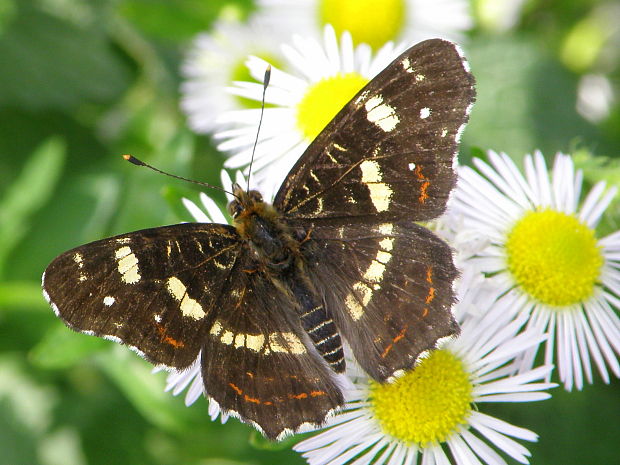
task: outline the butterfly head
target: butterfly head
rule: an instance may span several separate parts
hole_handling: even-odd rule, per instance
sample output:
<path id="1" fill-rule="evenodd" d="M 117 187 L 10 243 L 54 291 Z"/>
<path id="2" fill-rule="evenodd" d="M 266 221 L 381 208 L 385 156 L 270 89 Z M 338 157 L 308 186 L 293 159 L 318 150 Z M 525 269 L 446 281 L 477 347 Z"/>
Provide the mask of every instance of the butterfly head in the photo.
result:
<path id="1" fill-rule="evenodd" d="M 271 217 L 275 212 L 272 206 L 264 202 L 262 194 L 256 190 L 251 190 L 247 191 L 237 183 L 233 183 L 233 191 L 234 199 L 228 205 L 228 211 L 236 224 L 247 221 L 254 215 Z"/>

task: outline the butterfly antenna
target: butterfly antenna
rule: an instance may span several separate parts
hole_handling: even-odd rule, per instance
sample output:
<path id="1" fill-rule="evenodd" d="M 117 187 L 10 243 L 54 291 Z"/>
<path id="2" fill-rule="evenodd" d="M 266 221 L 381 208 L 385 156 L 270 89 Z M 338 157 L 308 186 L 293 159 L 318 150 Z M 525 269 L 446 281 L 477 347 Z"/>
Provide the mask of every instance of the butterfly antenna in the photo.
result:
<path id="1" fill-rule="evenodd" d="M 226 193 L 235 197 L 234 193 L 228 191 L 222 188 L 217 186 L 211 185 L 207 183 L 194 180 L 180 176 L 168 173 L 140 160 L 129 154 L 122 155 L 121 157 L 133 164 L 139 166 L 143 166 L 161 174 L 174 178 L 188 182 L 196 184 L 210 188 L 222 191 Z"/>
<path id="2" fill-rule="evenodd" d="M 248 172 L 247 187 L 246 191 L 249 192 L 250 180 L 255 152 L 257 144 L 263 118 L 265 103 L 265 98 L 266 90 L 269 84 L 271 73 L 271 65 L 268 65 L 265 71 L 263 83 L 263 88 L 261 104 L 261 108 L 260 117 L 258 125 L 257 132 L 252 151 L 251 160 L 249 166 Z"/>

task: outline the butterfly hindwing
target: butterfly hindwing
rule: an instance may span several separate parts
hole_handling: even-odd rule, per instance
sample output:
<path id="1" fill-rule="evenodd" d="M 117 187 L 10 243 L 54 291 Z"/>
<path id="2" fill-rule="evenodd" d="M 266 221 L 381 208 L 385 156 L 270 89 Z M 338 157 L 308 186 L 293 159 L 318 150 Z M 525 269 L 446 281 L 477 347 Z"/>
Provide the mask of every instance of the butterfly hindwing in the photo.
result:
<path id="1" fill-rule="evenodd" d="M 303 330 L 299 319 L 293 311 L 296 304 L 279 291 L 275 282 L 255 269 L 255 264 L 243 257 L 238 263 L 234 271 L 237 278 L 228 283 L 217 305 L 225 311 L 220 312 L 209 330 L 202 356 L 202 374 L 207 392 L 224 410 L 259 426 L 267 437 L 276 439 L 296 430 L 305 423 L 320 424 L 329 412 L 338 408 L 343 402 L 343 397 L 333 378 L 333 374 L 317 353 Z"/>
<path id="2" fill-rule="evenodd" d="M 368 224 L 348 224 L 329 221 L 329 226 L 323 222 L 312 230 L 313 243 L 307 246 L 309 272 L 313 280 L 323 289 L 326 304 L 340 331 L 349 344 L 358 363 L 376 380 L 385 381 L 399 371 L 412 368 L 421 352 L 434 348 L 440 338 L 451 336 L 458 332 L 458 326 L 451 313 L 451 307 L 455 300 L 452 283 L 457 274 L 449 247 L 430 231 L 412 222 Z"/>
<path id="3" fill-rule="evenodd" d="M 222 225 L 188 223 L 138 231 L 98 241 L 78 247 L 59 256 L 49 265 L 43 276 L 44 293 L 57 314 L 66 324 L 75 330 L 119 341 L 136 349 L 154 364 L 177 368 L 186 368 L 195 360 L 203 342 L 202 338 L 215 304 L 236 260 L 240 246 L 239 238 L 234 228 Z"/>
<path id="4" fill-rule="evenodd" d="M 454 44 L 434 38 L 418 44 L 405 52 L 380 73 L 345 106 L 313 142 L 288 175 L 274 200 L 274 205 L 287 216 L 316 219 L 321 218 L 378 216 L 386 220 L 404 218 L 418 221 L 434 218 L 443 212 L 450 192 L 456 181 L 453 165 L 459 134 L 468 118 L 468 113 L 475 95 L 473 78 Z"/>

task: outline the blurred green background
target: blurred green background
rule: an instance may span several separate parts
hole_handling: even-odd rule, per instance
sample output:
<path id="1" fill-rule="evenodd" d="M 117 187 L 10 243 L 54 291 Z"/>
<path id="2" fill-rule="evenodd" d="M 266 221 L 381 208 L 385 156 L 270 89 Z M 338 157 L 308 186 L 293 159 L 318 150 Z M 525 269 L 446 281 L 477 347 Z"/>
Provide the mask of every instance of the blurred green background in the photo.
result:
<path id="1" fill-rule="evenodd" d="M 270 446 L 234 419 L 224 426 L 210 421 L 204 399 L 186 409 L 182 399 L 163 393 L 165 374 L 152 375 L 148 363 L 118 345 L 68 331 L 53 314 L 40 293 L 40 273 L 57 254 L 82 243 L 131 230 L 192 220 L 179 201 L 183 195 L 197 201 L 197 188 L 124 163 L 119 155 L 128 152 L 167 171 L 217 184 L 223 160 L 208 138 L 191 133 L 179 108 L 179 67 L 190 40 L 199 32 L 209 29 L 224 7 L 235 7 L 243 16 L 255 8 L 251 0 L 225 1 L 187 0 L 0 0 L 0 465 L 190 464 L 211 465 L 304 463 L 288 443 Z M 604 73 L 618 96 L 620 89 L 620 15 L 617 3 L 590 0 L 526 2 L 518 25 L 508 32 L 495 31 L 484 15 L 494 0 L 473 3 L 477 23 L 465 48 L 478 83 L 479 98 L 465 137 L 463 159 L 488 148 L 509 152 L 515 159 L 539 147 L 549 158 L 558 150 L 575 152 L 589 184 L 603 177 L 613 183 L 619 182 L 620 110 L 617 97 L 606 116 L 592 123 L 575 112 L 578 82 L 585 73 Z M 595 385 L 570 394 L 555 388 L 553 399 L 537 404 L 484 407 L 485 411 L 540 434 L 540 443 L 529 445 L 533 464 L 617 464 L 620 439 L 620 384 L 616 378 L 608 387 L 597 378 Z M 602 233 L 618 229 L 619 207 L 616 201 L 602 224 Z M 225 199 L 216 192 L 208 193 L 221 202 Z"/>

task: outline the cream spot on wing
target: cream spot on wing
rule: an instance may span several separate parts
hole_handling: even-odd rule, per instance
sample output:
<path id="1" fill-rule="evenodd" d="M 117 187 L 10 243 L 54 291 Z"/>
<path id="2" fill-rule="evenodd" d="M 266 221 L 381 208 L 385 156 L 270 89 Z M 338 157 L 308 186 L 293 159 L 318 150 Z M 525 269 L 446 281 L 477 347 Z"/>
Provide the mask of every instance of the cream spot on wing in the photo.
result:
<path id="1" fill-rule="evenodd" d="M 349 293 L 345 300 L 345 305 L 351 317 L 356 321 L 362 317 L 364 313 L 364 308 L 360 304 L 353 294 Z"/>
<path id="2" fill-rule="evenodd" d="M 440 135 L 443 139 L 447 134 L 448 133 L 447 129 L 443 129 L 441 132 L 441 135 Z"/>
<path id="3" fill-rule="evenodd" d="M 223 264 L 217 261 L 218 260 L 213 260 L 212 263 L 217 267 L 220 269 L 224 270 L 229 268 L 229 266 L 225 264 Z"/>
<path id="4" fill-rule="evenodd" d="M 410 163 L 408 164 L 408 168 L 410 171 L 414 171 L 416 166 L 416 164 L 414 163 Z"/>
<path id="5" fill-rule="evenodd" d="M 124 237 L 120 238 L 117 238 L 116 241 L 119 244 L 127 244 L 131 242 L 131 239 L 128 237 Z"/>
<path id="6" fill-rule="evenodd" d="M 411 63 L 408 57 L 401 61 L 403 68 L 407 73 L 411 73 L 414 71 L 411 65 Z"/>
<path id="7" fill-rule="evenodd" d="M 233 343 L 234 339 L 234 334 L 230 331 L 225 331 L 222 335 L 220 339 L 220 340 L 223 344 L 230 345 Z"/>
<path id="8" fill-rule="evenodd" d="M 425 107 L 420 110 L 420 118 L 425 119 L 429 117 L 431 113 L 431 112 L 430 108 L 426 107 Z"/>
<path id="9" fill-rule="evenodd" d="M 394 238 L 383 238 L 379 243 L 380 247 L 384 250 L 390 252 L 393 248 L 394 242 Z"/>
<path id="10" fill-rule="evenodd" d="M 278 352 L 298 354 L 302 354 L 306 352 L 306 349 L 302 342 L 294 333 L 286 332 L 280 333 L 271 333 L 269 336 L 269 347 L 272 352 Z"/>
<path id="11" fill-rule="evenodd" d="M 245 343 L 246 335 L 244 334 L 237 334 L 234 339 L 234 347 L 238 349 L 239 348 L 245 347 Z"/>
<path id="12" fill-rule="evenodd" d="M 181 301 L 185 295 L 186 291 L 186 287 L 178 278 L 174 277 L 170 277 L 167 281 L 166 285 L 168 291 L 173 298 L 178 301 Z"/>
<path id="13" fill-rule="evenodd" d="M 366 306 L 367 306 L 371 299 L 373 290 L 366 284 L 362 282 L 358 282 L 352 286 L 357 293 L 357 297 L 352 293 L 348 294 L 345 300 L 345 305 L 352 318 L 356 321 L 360 319 L 364 315 Z"/>
<path id="14" fill-rule="evenodd" d="M 363 277 L 366 281 L 375 282 L 377 283 L 381 281 L 386 268 L 384 264 L 373 260 L 367 269 Z"/>
<path id="15" fill-rule="evenodd" d="M 382 182 L 382 176 L 378 162 L 371 160 L 365 160 L 359 165 L 362 172 L 362 177 L 361 181 L 367 185 L 372 202 L 378 212 L 386 211 L 389 207 L 393 192 L 389 185 Z"/>
<path id="16" fill-rule="evenodd" d="M 83 266 L 83 256 L 78 252 L 76 252 L 73 257 L 74 262 L 77 264 L 79 268 L 82 268 Z"/>
<path id="17" fill-rule="evenodd" d="M 426 79 L 425 75 L 421 74 L 416 74 L 415 78 L 417 82 L 420 82 Z"/>
<path id="18" fill-rule="evenodd" d="M 246 348 L 255 352 L 259 352 L 263 348 L 264 344 L 264 337 L 262 334 L 254 335 L 246 334 L 246 340 L 245 344 Z"/>
<path id="19" fill-rule="evenodd" d="M 105 296 L 103 300 L 104 305 L 108 306 L 108 307 L 114 304 L 115 302 L 115 298 L 111 296 Z"/>
<path id="20" fill-rule="evenodd" d="M 373 160 L 365 160 L 360 164 L 360 168 L 362 171 L 362 182 L 367 183 L 374 183 L 382 181 L 382 177 L 379 164 Z"/>
<path id="21" fill-rule="evenodd" d="M 360 294 L 362 301 L 363 302 L 361 302 L 364 307 L 368 304 L 372 296 L 372 290 L 369 286 L 362 282 L 359 282 L 355 284 L 354 283 L 353 288 Z"/>
<path id="22" fill-rule="evenodd" d="M 162 319 L 162 316 L 160 314 L 156 314 L 154 315 L 154 319 L 157 323 L 161 323 Z"/>
<path id="23" fill-rule="evenodd" d="M 180 301 L 180 308 L 183 316 L 190 317 L 196 320 L 202 319 L 206 314 L 198 301 L 190 297 L 189 296 L 186 291 L 186 287 L 177 277 L 170 277 L 167 281 L 166 286 L 169 293 L 175 300 Z"/>
<path id="24" fill-rule="evenodd" d="M 384 223 L 379 226 L 379 233 L 383 235 L 388 235 L 392 234 L 393 228 L 393 224 L 391 223 Z"/>
<path id="25" fill-rule="evenodd" d="M 221 332 L 223 328 L 221 323 L 217 320 L 216 320 L 211 328 L 209 333 L 214 336 L 218 336 Z"/>
<path id="26" fill-rule="evenodd" d="M 117 259 L 118 271 L 121 275 L 121 280 L 127 284 L 134 284 L 140 281 L 141 277 L 139 273 L 138 264 L 138 260 L 137 258 L 128 245 L 115 250 L 115 258 Z"/>
<path id="27" fill-rule="evenodd" d="M 394 108 L 384 103 L 382 96 L 375 96 L 366 101 L 365 108 L 367 112 L 367 117 L 368 121 L 373 123 L 378 127 L 385 132 L 390 132 L 397 126 L 400 121 Z"/>

